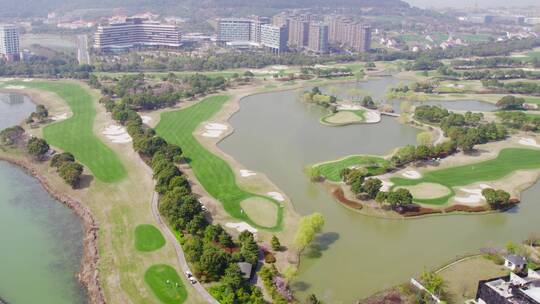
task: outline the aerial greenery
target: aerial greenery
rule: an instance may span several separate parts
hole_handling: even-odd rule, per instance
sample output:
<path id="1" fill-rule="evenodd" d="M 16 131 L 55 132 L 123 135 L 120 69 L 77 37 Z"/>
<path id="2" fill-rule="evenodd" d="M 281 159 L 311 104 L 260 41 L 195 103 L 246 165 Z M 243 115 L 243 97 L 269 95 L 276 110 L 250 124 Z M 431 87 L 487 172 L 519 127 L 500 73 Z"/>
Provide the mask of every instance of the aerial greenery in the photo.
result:
<path id="1" fill-rule="evenodd" d="M 150 266 L 144 276 L 144 280 L 148 285 L 158 299 L 165 304 L 180 304 L 186 301 L 188 296 L 184 285 L 178 274 L 174 268 L 168 265 L 162 264 Z"/>
<path id="2" fill-rule="evenodd" d="M 197 178 L 201 183 L 208 193 L 220 201 L 228 213 L 235 218 L 246 221 L 258 227 L 261 227 L 247 216 L 242 210 L 240 204 L 243 201 L 251 197 L 261 197 L 271 203 L 278 205 L 278 217 L 277 224 L 273 227 L 262 227 L 280 231 L 282 223 L 282 209 L 277 202 L 269 198 L 247 192 L 240 188 L 236 183 L 235 175 L 232 169 L 227 162 L 204 148 L 194 137 L 193 133 L 200 123 L 208 120 L 216 113 L 217 113 L 229 98 L 228 96 L 214 96 L 207 98 L 196 104 L 185 109 L 163 113 L 159 123 L 156 128 L 157 134 L 162 137 L 168 142 L 181 146 L 183 150 L 184 155 Z"/>
<path id="3" fill-rule="evenodd" d="M 90 93 L 79 84 L 73 82 L 55 81 L 36 81 L 29 82 L 10 82 L 10 84 L 14 84 L 55 93 L 68 104 L 74 114 L 69 119 L 46 126 L 43 130 L 43 134 L 45 139 L 50 145 L 71 153 L 92 172 L 95 177 L 103 182 L 117 182 L 123 179 L 126 175 L 126 171 L 118 156 L 99 139 L 94 133 L 93 128 L 96 111 Z"/>
<path id="4" fill-rule="evenodd" d="M 390 166 L 390 161 L 384 159 L 384 158 L 376 156 L 358 155 L 350 156 L 340 160 L 318 164 L 311 166 L 317 169 L 317 173 L 322 177 L 330 181 L 334 182 L 338 182 L 342 180 L 341 174 L 342 170 L 346 168 L 355 167 L 364 167 L 373 175 L 377 175 L 386 172 L 386 168 Z"/>
<path id="5" fill-rule="evenodd" d="M 540 168 L 540 151 L 531 149 L 512 148 L 508 148 L 500 151 L 499 155 L 494 159 L 476 163 L 453 167 L 444 169 L 428 171 L 423 173 L 423 177 L 419 179 L 409 179 L 398 177 L 391 178 L 391 182 L 395 183 L 393 187 L 410 186 L 417 185 L 423 183 L 434 183 L 443 185 L 451 189 L 458 186 L 464 186 L 483 181 L 485 182 L 499 180 L 518 170 L 530 170 Z M 428 204 L 441 205 L 446 203 L 448 199 L 455 195 L 454 189 L 450 194 L 441 198 L 431 199 L 415 199 L 415 201 Z"/>
<path id="6" fill-rule="evenodd" d="M 297 231 L 295 235 L 294 242 L 299 249 L 301 251 L 307 247 L 315 238 L 317 234 L 321 231 L 324 225 L 325 221 L 323 215 L 319 213 L 314 213 L 310 215 L 305 216 L 300 219 L 299 224 Z"/>
<path id="7" fill-rule="evenodd" d="M 154 251 L 161 248 L 165 245 L 165 239 L 159 230 L 153 225 L 146 224 L 144 225 L 138 225 L 135 229 L 135 246 L 137 250 L 145 252 Z"/>

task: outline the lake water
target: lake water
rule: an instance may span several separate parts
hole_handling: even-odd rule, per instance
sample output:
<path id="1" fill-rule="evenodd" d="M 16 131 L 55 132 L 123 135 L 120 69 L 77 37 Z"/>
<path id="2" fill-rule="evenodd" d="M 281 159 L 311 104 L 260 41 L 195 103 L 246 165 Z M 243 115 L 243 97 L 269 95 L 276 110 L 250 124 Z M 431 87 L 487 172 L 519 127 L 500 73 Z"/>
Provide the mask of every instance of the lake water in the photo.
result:
<path id="1" fill-rule="evenodd" d="M 75 276 L 79 269 L 82 253 L 83 230 L 79 218 L 68 208 L 58 202 L 47 193 L 36 179 L 28 175 L 21 169 L 6 162 L 0 161 L 0 298 L 12 304 L 27 303 L 61 304 L 86 303 L 85 292 Z M 32 112 L 35 106 L 24 96 L 17 94 L 0 94 L 0 129 L 18 124 Z"/>
<path id="2" fill-rule="evenodd" d="M 459 255 L 475 252 L 483 246 L 503 245 L 509 241 L 521 241 L 531 233 L 540 230 L 538 215 L 540 211 L 540 188 L 538 184 L 524 193 L 522 205 L 510 212 L 502 214 L 480 215 L 458 215 L 407 220 L 387 220 L 363 216 L 340 205 L 319 185 L 311 183 L 303 171 L 306 166 L 317 162 L 331 160 L 353 154 L 387 154 L 394 148 L 416 142 L 417 130 L 400 124 L 394 119 L 385 117 L 380 124 L 331 127 L 320 124 L 319 119 L 324 113 L 322 109 L 298 102 L 298 92 L 289 91 L 261 94 L 248 97 L 241 101 L 241 109 L 229 120 L 236 132 L 220 143 L 220 147 L 249 169 L 263 172 L 290 197 L 298 213 L 305 215 L 315 212 L 323 213 L 326 220 L 324 232 L 302 258 L 299 274 L 294 286 L 297 295 L 302 299 L 310 293 L 315 293 L 327 303 L 350 303 L 386 288 L 405 282 L 425 269 L 435 267 Z M 369 83 L 362 83 L 365 89 L 380 90 L 386 87 L 378 82 L 372 88 Z"/>

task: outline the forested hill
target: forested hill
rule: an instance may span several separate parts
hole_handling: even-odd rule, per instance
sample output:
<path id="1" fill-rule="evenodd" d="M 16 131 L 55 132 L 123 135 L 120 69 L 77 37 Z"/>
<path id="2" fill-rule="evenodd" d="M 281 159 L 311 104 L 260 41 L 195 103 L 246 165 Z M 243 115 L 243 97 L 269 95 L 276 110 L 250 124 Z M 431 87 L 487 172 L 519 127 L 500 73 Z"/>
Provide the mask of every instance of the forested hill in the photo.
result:
<path id="1" fill-rule="evenodd" d="M 187 17 L 192 14 L 202 13 L 205 15 L 210 12 L 215 14 L 232 15 L 236 13 L 256 13 L 273 12 L 283 9 L 316 7 L 345 8 L 359 9 L 369 7 L 392 10 L 410 8 L 406 2 L 399 0 L 278 0 L 150 0 L 32 0 L 17 1 L 13 0 L 0 0 L 0 17 L 16 17 L 45 16 L 48 12 L 60 10 L 69 10 L 125 8 L 131 10 L 149 10 L 161 13 L 174 14 Z"/>

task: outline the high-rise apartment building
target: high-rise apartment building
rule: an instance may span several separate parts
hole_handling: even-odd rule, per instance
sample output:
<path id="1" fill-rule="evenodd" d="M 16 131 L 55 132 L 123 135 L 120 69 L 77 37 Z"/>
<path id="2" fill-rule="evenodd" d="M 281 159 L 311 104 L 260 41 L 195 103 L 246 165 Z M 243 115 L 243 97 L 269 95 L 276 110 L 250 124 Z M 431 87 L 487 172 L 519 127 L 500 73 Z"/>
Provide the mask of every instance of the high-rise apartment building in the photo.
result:
<path id="1" fill-rule="evenodd" d="M 266 24 L 270 24 L 271 22 L 270 18 L 266 17 L 257 16 L 253 16 L 251 20 L 252 20 L 251 26 L 250 41 L 251 41 L 259 43 L 261 42 L 261 26 Z"/>
<path id="2" fill-rule="evenodd" d="M 288 42 L 289 46 L 295 48 L 300 49 L 308 45 L 309 31 L 309 26 L 310 22 L 308 20 L 304 20 L 299 18 L 289 19 L 289 33 Z"/>
<path id="3" fill-rule="evenodd" d="M 348 19 L 334 16 L 329 16 L 326 20 L 329 26 L 329 43 L 336 46 L 351 49 L 358 52 L 367 52 L 371 47 L 371 26 L 357 22 L 354 22 Z"/>
<path id="4" fill-rule="evenodd" d="M 224 42 L 251 41 L 251 31 L 253 20 L 249 19 L 241 18 L 222 18 L 217 20 L 217 42 Z"/>
<path id="5" fill-rule="evenodd" d="M 16 61 L 20 59 L 20 49 L 19 32 L 18 28 L 14 25 L 10 24 L 0 24 L 0 53 L 6 60 L 11 61 Z"/>
<path id="6" fill-rule="evenodd" d="M 309 27 L 309 32 L 308 49 L 313 52 L 318 53 L 324 53 L 328 52 L 328 26 L 324 24 L 320 23 L 311 23 Z"/>
<path id="7" fill-rule="evenodd" d="M 135 47 L 160 47 L 177 48 L 181 46 L 181 33 L 179 29 L 176 25 L 170 25 L 162 24 L 143 18 L 126 18 L 124 22 L 98 26 L 95 36 L 94 48 L 102 50 L 127 49 Z"/>
<path id="8" fill-rule="evenodd" d="M 287 50 L 288 34 L 288 30 L 287 26 L 278 26 L 267 24 L 261 26 L 261 39 L 260 44 L 266 49 L 274 53 L 279 54 Z"/>

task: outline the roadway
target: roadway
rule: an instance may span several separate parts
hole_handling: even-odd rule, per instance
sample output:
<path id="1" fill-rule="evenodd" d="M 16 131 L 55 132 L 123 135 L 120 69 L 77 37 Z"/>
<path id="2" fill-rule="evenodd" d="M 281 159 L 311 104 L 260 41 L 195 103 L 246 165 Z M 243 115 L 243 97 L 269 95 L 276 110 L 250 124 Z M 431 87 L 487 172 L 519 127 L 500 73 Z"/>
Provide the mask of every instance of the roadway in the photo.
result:
<path id="1" fill-rule="evenodd" d="M 91 63 L 90 59 L 90 55 L 88 49 L 88 39 L 87 35 L 78 35 L 77 38 L 77 57 L 79 64 L 89 64 Z"/>

